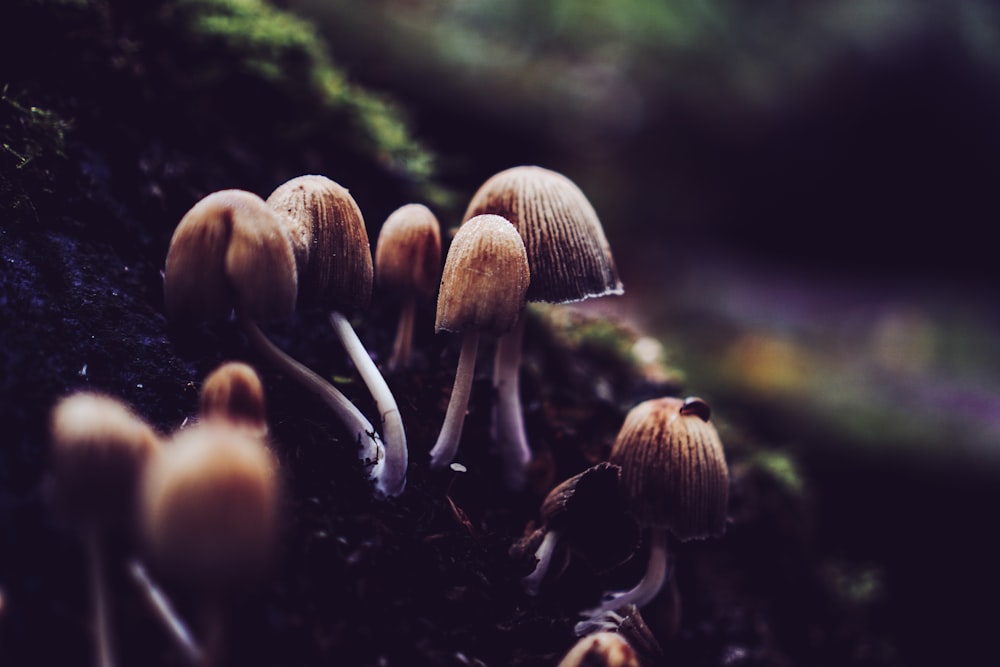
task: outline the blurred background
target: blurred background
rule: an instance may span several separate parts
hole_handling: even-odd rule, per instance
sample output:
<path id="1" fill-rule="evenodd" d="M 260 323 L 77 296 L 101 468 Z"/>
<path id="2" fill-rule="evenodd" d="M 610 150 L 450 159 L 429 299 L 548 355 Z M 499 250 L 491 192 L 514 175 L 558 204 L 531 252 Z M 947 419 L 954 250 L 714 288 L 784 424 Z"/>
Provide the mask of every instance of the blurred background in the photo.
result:
<path id="1" fill-rule="evenodd" d="M 817 538 L 821 551 L 840 555 L 874 577 L 864 591 L 891 599 L 889 625 L 901 641 L 902 659 L 913 664 L 988 652 L 986 615 L 997 595 L 992 531 L 1000 501 L 1000 267 L 990 226 L 996 222 L 1000 159 L 1000 10 L 983 0 L 687 1 L 642 0 L 374 1 L 285 0 L 284 6 L 313 20 L 352 79 L 390 95 L 405 109 L 414 132 L 438 154 L 437 173 L 460 199 L 451 205 L 460 216 L 465 197 L 491 174 L 514 164 L 535 163 L 564 172 L 580 185 L 600 214 L 620 266 L 627 296 L 589 305 L 634 321 L 662 343 L 667 358 L 685 372 L 687 389 L 726 406 L 732 419 L 755 422 L 763 447 L 791 454 L 818 493 Z"/>

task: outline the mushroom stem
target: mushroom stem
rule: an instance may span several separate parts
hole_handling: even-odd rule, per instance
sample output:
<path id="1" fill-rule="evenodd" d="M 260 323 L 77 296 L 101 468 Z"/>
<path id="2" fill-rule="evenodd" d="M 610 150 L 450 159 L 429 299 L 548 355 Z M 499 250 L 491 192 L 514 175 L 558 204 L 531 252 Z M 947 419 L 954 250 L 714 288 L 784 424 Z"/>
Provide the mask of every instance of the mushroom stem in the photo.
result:
<path id="1" fill-rule="evenodd" d="M 114 667 L 116 661 L 114 655 L 108 593 L 108 583 L 106 577 L 102 536 L 96 526 L 91 526 L 84 530 L 83 539 L 85 547 L 92 599 L 96 639 L 96 664 L 100 667 Z"/>
<path id="2" fill-rule="evenodd" d="M 492 436 L 497 443 L 503 463 L 505 480 L 509 489 L 516 491 L 524 487 L 526 469 L 532 457 L 524 423 L 519 390 L 519 372 L 525 324 L 525 317 L 523 312 L 512 330 L 498 339 L 494 361 L 493 382 L 497 395 L 497 401 L 492 414 Z"/>
<path id="3" fill-rule="evenodd" d="M 412 293 L 406 296 L 402 302 L 400 316 L 391 356 L 387 363 L 388 370 L 393 371 L 399 368 L 405 368 L 409 366 L 411 355 L 416 306 L 416 295 Z"/>
<path id="4" fill-rule="evenodd" d="M 662 526 L 652 526 L 648 532 L 650 542 L 646 572 L 637 584 L 629 590 L 610 592 L 604 595 L 599 605 L 583 612 L 584 620 L 575 625 L 575 631 L 578 636 L 586 634 L 601 624 L 614 611 L 630 604 L 639 607 L 646 606 L 659 592 L 668 579 L 668 568 L 667 529 Z"/>
<path id="5" fill-rule="evenodd" d="M 339 311 L 332 311 L 329 316 L 330 322 L 374 399 L 380 416 L 384 442 L 384 456 L 376 462 L 372 475 L 376 482 L 376 490 L 383 495 L 391 497 L 400 495 L 405 488 L 408 459 L 408 452 L 405 433 L 399 409 L 388 385 L 349 322 Z"/>
<path id="6" fill-rule="evenodd" d="M 226 624 L 225 607 L 221 593 L 217 591 L 211 591 L 206 593 L 200 604 L 200 617 L 204 647 L 202 667 L 212 667 L 223 664 L 225 660 L 225 646 Z"/>
<path id="7" fill-rule="evenodd" d="M 347 397 L 329 382 L 310 369 L 294 359 L 279 348 L 263 334 L 258 325 L 244 315 L 238 313 L 239 323 L 253 346 L 273 364 L 285 372 L 301 385 L 312 392 L 334 411 L 356 439 L 361 447 L 361 460 L 380 461 L 383 457 L 383 448 L 380 437 L 371 423 Z"/>
<path id="8" fill-rule="evenodd" d="M 155 614 L 163 624 L 187 660 L 193 665 L 201 665 L 204 660 L 204 653 L 193 637 L 188 627 L 178 615 L 162 590 L 153 582 L 145 568 L 139 561 L 133 560 L 128 567 L 133 580 L 137 585 L 151 606 Z"/>
<path id="9" fill-rule="evenodd" d="M 479 336 L 479 331 L 470 328 L 464 332 L 454 384 L 443 424 L 437 440 L 430 452 L 431 468 L 439 469 L 449 465 L 453 460 L 458 448 L 473 381 Z"/>
<path id="10" fill-rule="evenodd" d="M 559 537 L 558 531 L 548 530 L 534 555 L 538 561 L 535 570 L 530 574 L 524 577 L 522 581 L 524 587 L 527 593 L 531 595 L 537 595 L 540 589 L 543 580 L 551 564 L 552 558 L 555 552 Z"/>

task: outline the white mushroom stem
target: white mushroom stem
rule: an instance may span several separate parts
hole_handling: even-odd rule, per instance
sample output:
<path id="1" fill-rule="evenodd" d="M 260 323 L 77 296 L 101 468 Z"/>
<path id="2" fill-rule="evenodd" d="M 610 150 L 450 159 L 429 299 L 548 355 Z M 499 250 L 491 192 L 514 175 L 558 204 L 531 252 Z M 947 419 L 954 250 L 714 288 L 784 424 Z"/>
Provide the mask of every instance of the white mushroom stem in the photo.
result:
<path id="1" fill-rule="evenodd" d="M 667 530 L 663 527 L 650 527 L 648 531 L 649 541 L 649 552 L 646 571 L 641 580 L 632 589 L 605 593 L 599 606 L 583 611 L 584 620 L 575 625 L 575 631 L 578 636 L 586 634 L 606 621 L 608 615 L 623 607 L 631 604 L 637 607 L 646 606 L 659 592 L 668 579 L 668 567 Z"/>
<path id="2" fill-rule="evenodd" d="M 187 660 L 194 665 L 201 665 L 204 660 L 204 653 L 192 635 L 188 627 L 178 615 L 167 597 L 149 576 L 144 566 L 138 561 L 134 560 L 130 563 L 129 571 L 133 580 L 137 585 L 150 605 L 156 616 L 160 620 Z"/>
<path id="3" fill-rule="evenodd" d="M 376 490 L 384 496 L 394 497 L 400 495 L 405 488 L 408 459 L 408 452 L 405 432 L 399 409 L 388 385 L 347 319 L 340 312 L 334 311 L 329 316 L 330 322 L 376 403 L 381 422 L 384 441 L 384 456 L 377 461 L 371 473 L 376 482 Z"/>
<path id="4" fill-rule="evenodd" d="M 409 366 L 411 355 L 416 306 L 416 294 L 408 294 L 403 300 L 395 339 L 391 356 L 387 363 L 387 368 L 391 371 Z"/>
<path id="5" fill-rule="evenodd" d="M 361 459 L 378 462 L 383 458 L 383 448 L 380 437 L 371 423 L 347 397 L 329 382 L 310 369 L 288 355 L 267 338 L 256 324 L 244 315 L 238 314 L 240 325 L 253 346 L 273 364 L 314 394 L 330 407 L 354 436 L 361 447 Z"/>
<path id="6" fill-rule="evenodd" d="M 83 536 L 91 591 L 96 640 L 96 662 L 99 667 L 114 667 L 115 663 L 107 582 L 106 578 L 102 537 L 99 531 L 94 525 L 84 530 Z"/>
<path id="7" fill-rule="evenodd" d="M 430 452 L 430 467 L 436 469 L 443 468 L 454 460 L 459 444 L 473 381 L 479 336 L 479 332 L 473 329 L 467 329 L 464 333 L 458 363 L 455 380 L 442 428 L 435 444 Z"/>
<path id="8" fill-rule="evenodd" d="M 543 580 L 551 564 L 552 558 L 555 552 L 559 537 L 558 531 L 548 530 L 534 555 L 538 562 L 534 571 L 523 578 L 522 582 L 526 592 L 532 595 L 537 595 L 540 589 Z"/>
<path id="9" fill-rule="evenodd" d="M 523 312 L 512 330 L 498 339 L 494 361 L 493 382 L 497 395 L 497 402 L 492 413 L 492 435 L 498 446 L 503 463 L 505 480 L 509 489 L 516 491 L 524 487 L 526 469 L 532 458 L 524 423 L 519 388 L 519 374 L 525 323 Z"/>

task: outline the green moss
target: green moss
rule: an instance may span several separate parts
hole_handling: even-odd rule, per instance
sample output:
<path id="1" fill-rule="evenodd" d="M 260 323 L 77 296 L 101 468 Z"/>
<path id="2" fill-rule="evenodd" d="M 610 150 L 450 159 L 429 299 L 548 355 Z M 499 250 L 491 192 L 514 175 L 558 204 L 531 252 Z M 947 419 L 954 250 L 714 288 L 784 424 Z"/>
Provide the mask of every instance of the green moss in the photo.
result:
<path id="1" fill-rule="evenodd" d="M 750 463 L 765 472 L 781 485 L 791 496 L 800 497 L 805 490 L 805 483 L 795 460 L 787 453 L 771 450 L 758 450 L 750 457 Z"/>

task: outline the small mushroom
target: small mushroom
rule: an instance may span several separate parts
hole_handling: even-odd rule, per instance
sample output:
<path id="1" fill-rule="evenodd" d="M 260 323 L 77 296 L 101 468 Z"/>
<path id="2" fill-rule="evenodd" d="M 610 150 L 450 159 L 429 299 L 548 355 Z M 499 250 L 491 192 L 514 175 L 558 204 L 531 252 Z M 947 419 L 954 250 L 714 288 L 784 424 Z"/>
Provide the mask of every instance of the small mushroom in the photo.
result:
<path id="1" fill-rule="evenodd" d="M 362 446 L 362 459 L 379 459 L 381 446 L 374 427 L 355 405 L 332 384 L 284 352 L 265 336 L 255 321 L 288 318 L 294 311 L 297 296 L 298 280 L 292 245 L 282 226 L 281 219 L 258 195 L 242 190 L 230 189 L 211 193 L 198 202 L 183 216 L 171 239 L 164 270 L 164 293 L 167 315 L 172 321 L 186 323 L 226 319 L 234 313 L 249 342 L 273 364 L 314 394 L 333 410 Z"/>
<path id="2" fill-rule="evenodd" d="M 481 214 L 497 214 L 509 220 L 517 229 L 525 243 L 532 281 L 526 296 L 528 301 L 563 303 L 624 292 L 609 247 L 596 211 L 578 186 L 563 174 L 537 166 L 518 166 L 497 173 L 480 186 L 467 207 L 465 219 Z M 498 396 L 493 422 L 494 437 L 506 455 L 506 474 L 509 486 L 516 489 L 524 484 L 526 467 L 532 456 L 524 425 L 519 392 L 519 371 L 524 331 L 524 317 L 508 333 L 500 338 L 495 353 L 493 380 Z"/>
<path id="3" fill-rule="evenodd" d="M 301 289 L 299 307 L 320 307 L 328 310 L 331 325 L 369 390 L 378 408 L 385 444 L 376 454 L 371 472 L 378 494 L 385 496 L 398 496 L 405 488 L 408 454 L 405 432 L 399 409 L 388 385 L 344 313 L 367 307 L 372 292 L 373 276 L 371 251 L 361 210 L 347 189 L 323 175 L 303 175 L 289 180 L 275 189 L 267 199 L 267 204 L 278 213 L 281 223 L 292 240 Z"/>
<path id="4" fill-rule="evenodd" d="M 224 630 L 224 600 L 229 593 L 259 581 L 271 563 L 278 533 L 280 489 L 276 460 L 262 439 L 245 429 L 221 420 L 205 421 L 176 433 L 151 462 L 143 479 L 140 509 L 140 527 L 151 562 L 171 580 L 197 591 L 203 607 L 203 653 L 206 664 L 214 664 L 221 658 Z"/>
<path id="5" fill-rule="evenodd" d="M 636 652 L 623 635 L 612 631 L 600 631 L 580 638 L 563 659 L 559 662 L 558 667 L 640 667 L 640 662 Z"/>
<path id="6" fill-rule="evenodd" d="M 222 419 L 249 429 L 256 435 L 265 436 L 268 430 L 263 386 L 259 376 L 253 367 L 243 362 L 226 362 L 218 367 L 205 378 L 199 397 L 199 412 L 202 419 Z"/>
<path id="7" fill-rule="evenodd" d="M 402 300 L 401 311 L 392 353 L 387 365 L 389 371 L 409 366 L 412 348 L 415 314 L 418 299 L 431 299 L 436 291 L 441 274 L 441 243 L 439 222 L 430 209 L 421 204 L 407 204 L 394 211 L 382 225 L 375 248 L 375 276 L 379 286 L 400 296 Z"/>
<path id="8" fill-rule="evenodd" d="M 442 427 L 436 442 L 430 452 L 432 468 L 442 468 L 451 463 L 457 451 L 470 395 L 480 333 L 504 334 L 514 326 L 522 309 L 529 282 L 529 270 L 523 241 L 506 219 L 495 215 L 481 215 L 470 219 L 460 226 L 450 245 L 443 270 L 436 311 L 436 331 L 462 332 L 463 336 L 455 381 Z"/>
<path id="9" fill-rule="evenodd" d="M 628 506 L 645 530 L 649 551 L 645 575 L 631 590 L 607 593 L 599 606 L 584 613 L 585 620 L 576 626 L 578 634 L 585 634 L 602 615 L 630 603 L 642 608 L 660 592 L 668 576 L 668 532 L 683 541 L 721 535 L 725 529 L 728 498 L 728 470 L 722 445 L 716 430 L 709 420 L 710 412 L 708 404 L 700 398 L 680 399 L 668 397 L 641 402 L 629 412 L 612 448 L 609 461 L 620 466 L 623 492 Z"/>
<path id="10" fill-rule="evenodd" d="M 110 616 L 110 602 L 105 570 L 104 541 L 106 532 L 132 526 L 137 504 L 137 490 L 143 469 L 159 447 L 159 438 L 149 425 L 118 399 L 98 393 L 78 392 L 59 401 L 52 410 L 50 430 L 52 445 L 52 501 L 54 510 L 75 525 L 81 532 L 86 552 L 95 625 L 97 662 L 102 667 L 110 667 L 115 664 Z"/>

